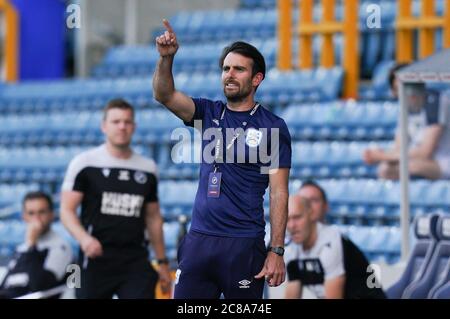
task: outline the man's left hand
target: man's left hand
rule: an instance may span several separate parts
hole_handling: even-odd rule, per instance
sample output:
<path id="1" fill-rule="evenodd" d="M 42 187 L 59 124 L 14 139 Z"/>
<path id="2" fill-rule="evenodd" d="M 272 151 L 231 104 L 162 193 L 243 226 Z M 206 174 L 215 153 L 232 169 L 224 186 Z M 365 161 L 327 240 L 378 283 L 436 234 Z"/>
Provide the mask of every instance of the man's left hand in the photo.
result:
<path id="1" fill-rule="evenodd" d="M 171 287 L 171 279 L 169 267 L 167 264 L 161 264 L 158 269 L 160 286 L 161 286 L 161 291 L 165 294 L 169 292 Z"/>
<path id="2" fill-rule="evenodd" d="M 257 279 L 264 277 L 268 283 L 270 287 L 277 287 L 285 281 L 285 276 L 286 272 L 285 265 L 283 257 L 276 254 L 270 251 L 267 256 L 262 270 L 254 277 Z"/>

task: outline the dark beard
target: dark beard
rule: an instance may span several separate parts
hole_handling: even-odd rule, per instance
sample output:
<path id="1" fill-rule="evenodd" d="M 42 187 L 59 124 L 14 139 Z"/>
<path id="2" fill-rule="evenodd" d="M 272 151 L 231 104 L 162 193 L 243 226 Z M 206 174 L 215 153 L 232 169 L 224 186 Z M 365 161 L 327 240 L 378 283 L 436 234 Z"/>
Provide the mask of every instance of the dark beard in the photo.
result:
<path id="1" fill-rule="evenodd" d="M 246 97 L 247 96 L 239 95 L 241 94 L 230 96 L 228 96 L 225 94 L 226 97 L 228 102 L 236 103 L 238 102 L 242 102 Z"/>
<path id="2" fill-rule="evenodd" d="M 224 94 L 227 99 L 228 103 L 229 102 L 235 103 L 244 101 L 249 95 L 250 95 L 251 91 L 247 92 L 239 92 L 236 94 L 231 95 L 227 94 L 225 88 L 223 90 Z"/>

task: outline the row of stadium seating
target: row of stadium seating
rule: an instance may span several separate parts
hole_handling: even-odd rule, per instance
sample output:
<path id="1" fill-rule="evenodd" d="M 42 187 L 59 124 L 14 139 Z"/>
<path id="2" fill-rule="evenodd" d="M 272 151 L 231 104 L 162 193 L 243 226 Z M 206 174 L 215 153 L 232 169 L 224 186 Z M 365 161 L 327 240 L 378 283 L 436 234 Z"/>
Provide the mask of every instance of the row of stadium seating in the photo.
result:
<path id="1" fill-rule="evenodd" d="M 293 146 L 292 167 L 291 176 L 295 178 L 309 178 L 314 176 L 318 178 L 343 177 L 375 177 L 374 167 L 368 166 L 362 161 L 362 153 L 368 147 L 388 148 L 386 143 L 344 142 L 295 142 Z M 89 147 L 74 147 L 46 146 L 44 147 L 0 147 L 0 165 L 3 169 L 0 173 L 0 181 L 5 182 L 17 181 L 40 182 L 60 181 L 71 159 Z M 196 179 L 200 160 L 200 147 L 198 142 L 191 147 L 190 140 L 185 143 L 174 146 L 164 143 L 150 146 L 140 145 L 135 148 L 136 152 L 153 158 L 157 161 L 161 179 Z"/>
<path id="2" fill-rule="evenodd" d="M 365 254 L 371 262 L 384 262 L 391 264 L 398 262 L 400 258 L 401 234 L 399 227 L 381 226 L 376 226 L 372 227 L 368 226 L 350 226 L 340 225 L 339 228 L 342 233 L 350 238 Z"/>
<path id="3" fill-rule="evenodd" d="M 5 184 L 0 184 L 0 208 L 4 206 L 10 205 L 13 203 L 21 202 L 20 201 L 27 192 L 37 190 L 39 189 L 39 184 L 35 183 L 17 183 L 9 185 Z M 2 217 L 1 215 L 0 213 L 0 217 Z"/>
<path id="4" fill-rule="evenodd" d="M 291 133 L 293 140 L 384 140 L 393 138 L 398 114 L 398 104 L 393 102 L 356 102 L 352 100 L 310 104 L 293 104 L 280 111 L 280 115 L 286 122 Z M 103 137 L 100 130 L 100 124 L 102 116 L 101 111 L 73 111 L 31 114 L 11 114 L 0 116 L 0 145 L 16 146 L 41 144 L 48 145 L 78 145 L 83 142 L 88 145 L 102 141 Z M 136 114 L 137 130 L 134 142 L 149 144 L 161 142 L 169 142 L 172 131 L 178 127 L 184 127 L 183 123 L 171 113 L 161 109 L 138 110 Z"/>
<path id="5" fill-rule="evenodd" d="M 284 119 L 290 130 L 293 139 L 310 140 L 381 140 L 393 138 L 398 116 L 398 104 L 394 102 L 369 102 L 349 100 L 345 101 L 336 101 L 325 103 L 291 105 L 281 112 L 280 116 Z"/>
<path id="6" fill-rule="evenodd" d="M 92 75 L 97 78 L 102 78 L 140 76 L 148 76 L 154 73 L 159 56 L 154 46 L 119 46 L 109 50 L 104 60 L 93 69 Z M 182 45 L 177 54 L 173 67 L 174 73 L 185 72 L 220 72 L 218 62 L 223 48 L 231 42 L 217 42 L 219 43 L 193 44 Z M 388 51 L 390 42 L 395 40 L 393 33 L 381 34 L 374 33 L 363 37 L 360 49 L 360 55 L 362 58 L 363 71 L 368 71 L 372 75 L 375 67 L 379 60 L 388 60 L 393 58 L 392 50 L 379 56 L 374 49 L 383 41 L 388 41 L 387 45 L 382 47 Z M 239 38 L 251 43 L 258 47 L 264 55 L 266 60 L 267 68 L 271 68 L 275 66 L 276 60 L 276 39 L 271 39 Z M 343 45 L 343 41 L 340 35 L 333 36 L 335 64 L 340 64 L 342 60 Z M 320 60 L 322 39 L 318 36 L 313 38 L 313 64 L 318 65 Z M 298 41 L 294 38 L 293 45 L 294 48 L 292 62 L 293 66 L 298 66 Z M 393 39 L 384 40 L 388 36 Z"/>
<path id="7" fill-rule="evenodd" d="M 360 246 L 370 260 L 375 261 L 383 260 L 390 263 L 397 261 L 399 257 L 400 249 L 400 235 L 398 227 L 380 226 L 376 227 L 364 226 L 339 226 L 340 230 Z M 25 229 L 25 224 L 17 220 L 0 220 L 0 257 L 5 257 L 10 256 L 14 251 L 16 246 L 22 243 L 24 239 Z M 164 230 L 164 236 L 168 257 L 172 260 L 176 260 L 176 253 L 177 243 L 180 233 L 180 223 L 175 222 L 165 222 L 163 226 Z M 75 253 L 78 251 L 78 245 L 74 239 L 67 232 L 60 222 L 56 222 L 52 228 L 60 234 L 70 242 Z M 270 228 L 266 228 L 266 237 L 269 233 Z"/>
<path id="8" fill-rule="evenodd" d="M 389 224 L 396 225 L 399 221 L 399 209 L 400 187 L 398 182 L 369 179 L 333 179 L 319 181 L 328 194 L 330 205 L 329 220 L 341 224 L 351 223 L 356 224 Z M 410 188 L 411 212 L 413 216 L 421 213 L 444 212 L 450 210 L 450 181 L 433 181 L 417 180 L 411 182 Z M 164 214 L 167 219 L 172 219 L 181 214 L 190 215 L 197 188 L 197 182 L 181 181 L 183 182 L 167 181 L 160 184 L 160 198 Z M 291 182 L 290 193 L 296 192 L 300 185 L 300 180 Z M 268 191 L 265 197 L 266 213 L 268 213 Z M 183 193 L 183 199 L 178 195 Z"/>
<path id="9" fill-rule="evenodd" d="M 149 76 L 153 73 L 159 58 L 157 51 L 153 45 L 148 46 L 143 45 L 139 46 L 120 46 L 111 48 L 101 62 L 92 71 L 93 77 L 102 78 L 140 76 Z M 218 62 L 222 49 L 230 43 L 221 41 L 208 43 L 181 45 L 176 57 L 173 68 L 174 73 L 185 72 L 219 72 Z M 362 60 L 362 66 L 375 76 L 375 66 L 380 61 L 393 59 L 393 45 L 388 45 L 395 40 L 393 32 L 384 34 L 372 33 L 363 36 L 361 40 L 360 53 Z M 267 69 L 274 67 L 276 62 L 277 42 L 275 38 L 251 38 L 241 37 L 240 39 L 250 42 L 260 50 L 265 57 Z M 334 60 L 337 65 L 341 64 L 343 49 L 343 40 L 341 34 L 333 36 L 334 48 Z M 316 36 L 313 39 L 313 65 L 319 65 L 322 48 L 322 37 Z M 293 38 L 293 45 L 292 64 L 298 67 L 298 38 Z M 377 49 L 382 41 L 387 42 L 385 46 L 380 46 L 386 50 L 379 54 Z"/>
<path id="10" fill-rule="evenodd" d="M 400 192 L 400 186 L 398 182 L 369 179 L 326 179 L 318 181 L 326 190 L 330 202 L 329 221 L 338 224 L 373 225 L 398 225 L 400 212 L 399 204 Z M 425 213 L 445 212 L 450 210 L 450 181 L 446 180 L 437 181 L 415 180 L 411 182 L 410 189 L 411 212 L 412 216 Z M 178 181 L 169 180 L 160 182 L 159 195 L 163 215 L 166 220 L 175 220 L 181 215 L 190 216 L 198 185 L 198 181 Z M 1 185 L 0 190 L 0 216 L 14 218 L 20 215 L 20 201 L 26 191 L 42 188 L 42 184 L 19 184 Z M 300 180 L 293 180 L 290 187 L 291 193 L 297 191 L 300 185 Z M 265 196 L 266 215 L 268 212 L 268 190 Z"/>
<path id="11" fill-rule="evenodd" d="M 0 108 L 6 112 L 44 112 L 60 110 L 92 110 L 102 108 L 108 100 L 118 97 L 125 98 L 139 108 L 150 105 L 158 105 L 152 98 L 151 78 L 132 78 L 134 79 L 94 80 L 96 79 L 52 82 L 34 82 L 17 85 L 12 84 L 0 86 Z M 339 95 L 344 71 L 339 66 L 330 69 L 318 68 L 310 70 L 283 72 L 273 69 L 267 72 L 266 78 L 258 90 L 257 95 L 258 100 L 265 104 L 311 101 L 320 101 L 335 100 Z M 205 74 L 199 73 L 188 74 L 182 73 L 175 75 L 175 82 L 178 89 L 192 96 L 201 96 L 213 99 L 223 99 L 223 94 L 219 72 Z"/>
<path id="12" fill-rule="evenodd" d="M 265 38 L 274 36 L 278 19 L 277 14 L 277 10 L 274 8 L 264 8 L 217 10 L 209 10 L 185 11 L 178 13 L 170 19 L 172 26 L 177 33 L 179 39 L 183 39 L 186 42 L 196 42 L 212 40 L 234 39 L 251 36 Z M 381 30 L 393 30 L 397 13 L 397 5 L 394 1 L 387 0 L 376 3 L 379 5 L 381 13 Z M 372 31 L 366 22 L 374 12 L 371 6 L 375 1 L 360 1 L 359 12 L 360 31 Z M 319 0 L 314 8 L 313 15 L 313 21 L 320 21 L 322 17 L 322 7 Z M 337 4 L 334 17 L 338 20 L 342 20 L 344 14 L 342 4 Z M 444 1 L 437 0 L 435 10 L 436 14 L 442 16 L 444 9 Z M 416 16 L 420 15 L 420 1 L 413 1 L 412 14 Z M 293 20 L 295 24 L 299 19 L 299 10 L 294 10 Z M 163 30 L 160 29 L 153 32 L 155 36 Z"/>
<path id="13" fill-rule="evenodd" d="M 93 69 L 93 76 L 99 78 L 148 76 L 153 74 L 159 56 L 153 46 L 120 46 L 111 48 L 101 63 Z M 222 49 L 228 42 L 219 42 L 203 44 L 190 44 L 181 46 L 173 65 L 174 74 L 181 72 L 219 72 L 218 62 Z M 388 72 L 394 63 L 392 54 L 383 55 L 380 62 L 375 65 L 379 55 L 373 53 L 383 39 L 377 34 L 370 34 L 368 40 L 363 39 L 362 48 L 368 47 L 367 51 L 372 53 L 370 69 L 373 81 L 370 85 L 362 84 L 358 93 L 363 100 L 380 100 L 392 98 L 388 85 Z M 267 70 L 275 66 L 276 52 L 276 39 L 248 39 L 248 41 L 257 47 L 265 55 Z M 342 38 L 339 34 L 334 38 L 335 63 L 340 65 L 342 57 Z M 321 38 L 316 36 L 313 40 L 313 62 L 315 66 L 319 64 L 321 49 Z M 298 51 L 294 49 L 293 55 L 293 66 L 298 65 Z M 294 48 L 299 48 L 297 39 L 294 39 Z M 389 42 L 380 47 L 389 48 Z M 370 55 L 366 53 L 363 57 Z"/>
<path id="14" fill-rule="evenodd" d="M 230 41 L 234 39 L 247 39 L 254 38 L 267 39 L 276 35 L 277 13 L 275 6 L 270 8 L 258 8 L 234 10 L 181 12 L 170 19 L 180 41 L 183 45 L 187 43 L 197 43 Z M 375 66 L 379 61 L 393 59 L 395 55 L 395 18 L 398 10 L 395 1 L 361 1 L 359 9 L 359 29 L 361 33 L 360 47 L 361 69 L 363 76 L 371 76 Z M 103 62 L 100 67 L 95 73 L 98 77 L 117 73 L 118 67 L 108 68 Z M 342 40 L 338 34 L 334 37 L 336 61 L 340 64 L 341 58 Z M 320 37 L 315 37 L 314 41 L 313 60 L 317 63 L 321 52 L 320 43 Z M 380 26 L 372 27 L 370 21 L 373 25 L 374 4 L 378 4 L 380 9 Z M 319 21 L 322 15 L 322 7 L 318 1 L 314 9 L 314 21 Z M 435 35 L 435 41 L 437 49 L 442 49 L 442 31 L 438 30 Z M 444 1 L 438 0 L 435 11 L 441 17 L 444 10 Z M 413 17 L 420 14 L 420 1 L 413 1 Z M 338 4 L 334 15 L 339 21 L 343 16 L 342 5 Z M 293 22 L 298 21 L 298 10 L 294 10 Z M 153 33 L 152 39 L 163 31 L 158 30 Z M 297 58 L 298 54 L 294 52 L 293 56 Z M 294 44 L 293 48 L 298 48 L 298 45 Z M 120 69 L 127 70 L 127 68 Z"/>
<path id="15" fill-rule="evenodd" d="M 4 116 L 0 116 L 0 137 L 4 134 L 10 134 L 14 135 L 24 133 L 34 134 L 55 133 L 53 140 L 58 133 L 82 134 L 88 131 L 100 133 L 100 125 L 103 115 L 101 111 L 73 111 L 68 112 L 60 112 L 32 114 L 11 114 Z M 141 110 L 136 113 L 136 121 L 138 129 L 143 133 L 147 132 L 156 134 L 169 133 L 174 129 L 183 125 L 182 121 L 170 112 L 162 109 Z"/>
<path id="16" fill-rule="evenodd" d="M 148 46 L 142 45 L 140 46 L 121 46 L 110 48 L 103 60 L 92 70 L 92 75 L 97 78 L 102 78 L 140 76 L 148 76 L 154 73 L 159 58 L 159 54 L 153 45 Z M 209 43 L 181 45 L 174 60 L 173 71 L 176 74 L 180 72 L 220 72 L 219 63 L 220 56 L 224 47 L 231 43 L 222 41 Z M 277 42 L 275 38 L 238 38 L 252 44 L 259 49 L 265 58 L 267 69 L 273 68 L 276 62 Z M 342 35 L 337 35 L 333 38 L 334 42 L 335 62 L 339 65 L 342 59 Z M 314 65 L 318 65 L 321 51 L 321 37 L 313 37 L 313 59 Z M 297 40 L 294 40 L 294 49 L 292 62 L 294 66 L 298 65 L 298 49 Z"/>
<path id="17" fill-rule="evenodd" d="M 247 8 L 251 9 L 258 8 L 274 8 L 277 2 L 276 0 L 240 0 L 240 7 L 243 8 Z"/>
<path id="18" fill-rule="evenodd" d="M 110 48 L 101 63 L 94 68 L 92 72 L 93 76 L 101 78 L 108 77 L 147 76 L 153 74 L 159 59 L 159 55 L 154 45 L 146 46 L 121 46 Z M 173 70 L 174 74 L 181 72 L 213 72 L 220 73 L 219 60 L 222 50 L 230 42 L 211 42 L 213 43 L 191 44 L 181 45 L 174 61 Z M 252 39 L 245 39 L 259 49 L 265 58 L 267 69 L 273 68 L 275 64 L 277 45 L 275 38 L 263 39 Z"/>

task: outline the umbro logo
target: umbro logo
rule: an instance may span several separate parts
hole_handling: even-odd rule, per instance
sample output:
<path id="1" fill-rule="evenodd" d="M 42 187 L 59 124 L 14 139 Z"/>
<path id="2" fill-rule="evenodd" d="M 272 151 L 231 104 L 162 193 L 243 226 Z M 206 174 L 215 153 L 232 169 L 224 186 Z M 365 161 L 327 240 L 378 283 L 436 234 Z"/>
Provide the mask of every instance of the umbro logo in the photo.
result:
<path id="1" fill-rule="evenodd" d="M 211 120 L 218 126 L 219 125 L 219 121 L 216 119 Z"/>
<path id="2" fill-rule="evenodd" d="M 251 282 L 252 281 L 246 280 L 248 279 L 244 279 L 238 282 L 240 286 L 238 287 L 241 288 L 250 288 L 249 286 Z"/>

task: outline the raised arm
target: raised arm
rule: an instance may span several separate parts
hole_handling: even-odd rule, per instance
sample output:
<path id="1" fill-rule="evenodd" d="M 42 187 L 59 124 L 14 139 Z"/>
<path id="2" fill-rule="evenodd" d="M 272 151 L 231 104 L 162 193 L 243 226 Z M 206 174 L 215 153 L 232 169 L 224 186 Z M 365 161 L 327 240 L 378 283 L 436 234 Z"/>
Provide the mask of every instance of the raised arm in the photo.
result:
<path id="1" fill-rule="evenodd" d="M 177 91 L 174 84 L 172 69 L 174 58 L 179 46 L 174 32 L 168 21 L 164 19 L 163 22 L 166 31 L 161 35 L 156 38 L 156 46 L 160 56 L 153 78 L 153 94 L 155 99 L 166 107 L 181 119 L 184 121 L 190 121 L 193 117 L 195 110 L 195 106 L 193 100 L 181 92 Z"/>

